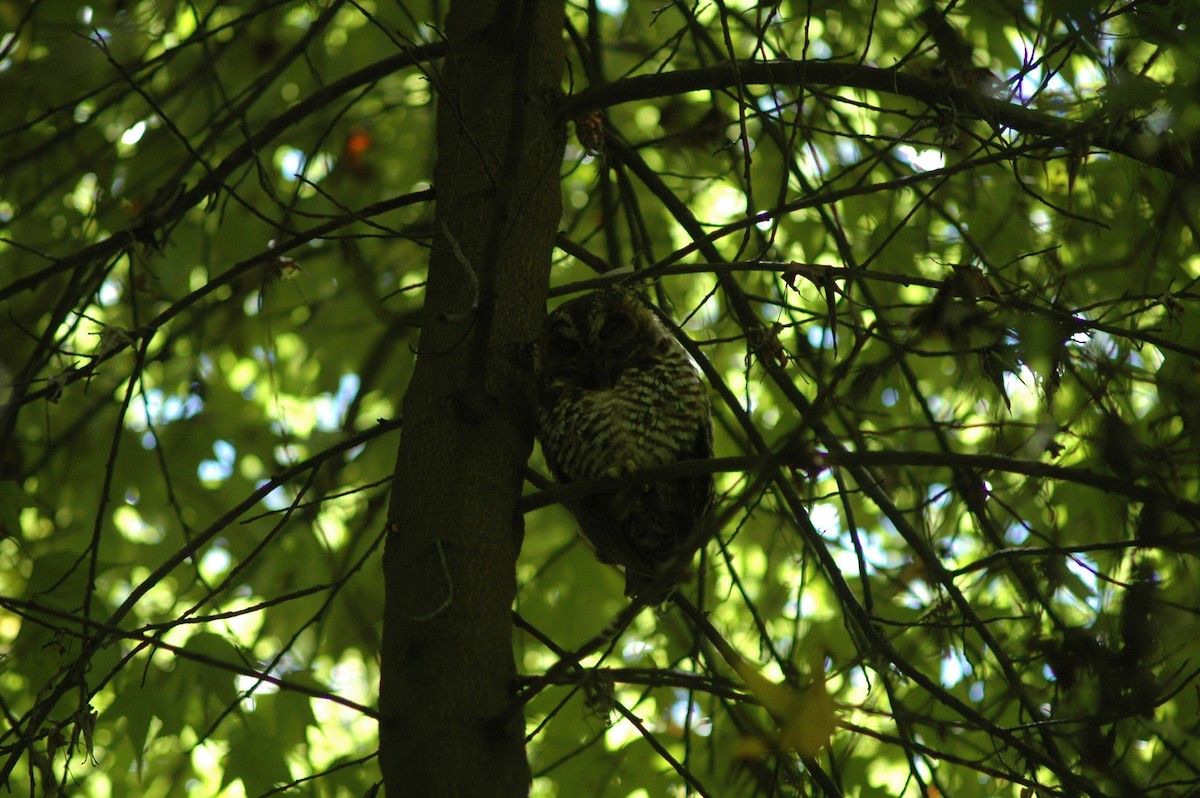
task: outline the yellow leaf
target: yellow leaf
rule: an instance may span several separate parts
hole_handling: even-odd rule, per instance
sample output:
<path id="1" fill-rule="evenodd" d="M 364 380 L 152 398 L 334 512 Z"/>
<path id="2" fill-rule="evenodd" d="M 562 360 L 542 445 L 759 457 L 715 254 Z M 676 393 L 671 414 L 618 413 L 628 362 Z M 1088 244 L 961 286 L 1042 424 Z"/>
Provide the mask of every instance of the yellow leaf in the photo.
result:
<path id="1" fill-rule="evenodd" d="M 783 723 L 782 734 L 782 745 L 794 751 L 802 757 L 811 757 L 827 744 L 836 726 L 836 714 L 833 700 L 827 693 L 823 682 L 816 682 L 812 688 L 797 696 L 797 703 L 793 712 Z"/>
<path id="2" fill-rule="evenodd" d="M 768 741 L 759 736 L 744 736 L 738 743 L 733 752 L 734 758 L 738 760 L 764 760 L 776 750 L 770 745 Z"/>
<path id="3" fill-rule="evenodd" d="M 823 681 L 815 681 L 810 688 L 800 691 L 783 684 L 775 684 L 743 660 L 737 667 L 737 671 L 750 690 L 772 716 L 780 726 L 779 748 L 791 750 L 804 757 L 812 756 L 827 743 L 836 725 L 836 713 L 834 703 L 827 692 Z"/>

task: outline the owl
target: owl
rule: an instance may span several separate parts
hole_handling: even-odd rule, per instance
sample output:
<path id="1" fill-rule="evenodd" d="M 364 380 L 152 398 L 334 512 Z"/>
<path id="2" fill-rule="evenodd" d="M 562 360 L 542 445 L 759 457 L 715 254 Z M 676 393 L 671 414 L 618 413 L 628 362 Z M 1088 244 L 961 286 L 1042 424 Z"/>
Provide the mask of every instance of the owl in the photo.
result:
<path id="1" fill-rule="evenodd" d="M 628 475 L 648 468 L 712 456 L 711 408 L 702 378 L 680 344 L 650 308 L 631 289 L 606 288 L 562 304 L 547 317 L 534 352 L 538 402 L 538 435 L 549 469 L 562 482 Z M 569 506 L 600 560 L 624 567 L 627 594 L 648 601 L 659 601 L 686 571 L 693 554 L 711 535 L 706 514 L 713 496 L 713 478 L 706 474 L 646 483 L 629 483 L 613 491 L 590 494 Z"/>

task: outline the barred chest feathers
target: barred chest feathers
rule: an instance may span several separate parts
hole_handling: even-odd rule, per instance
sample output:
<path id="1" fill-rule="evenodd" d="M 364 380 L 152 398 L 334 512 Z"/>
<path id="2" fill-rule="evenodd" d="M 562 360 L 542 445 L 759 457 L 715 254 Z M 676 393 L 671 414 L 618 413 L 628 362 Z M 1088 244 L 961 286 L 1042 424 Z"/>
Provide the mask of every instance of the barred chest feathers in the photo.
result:
<path id="1" fill-rule="evenodd" d="M 539 405 L 539 437 L 548 464 L 557 478 L 565 482 L 623 475 L 684 460 L 711 457 L 712 436 L 709 403 L 703 382 L 687 354 L 655 314 L 633 292 L 613 287 L 565 303 L 548 316 L 535 352 Z M 614 492 L 589 495 L 571 507 L 600 559 L 625 567 L 628 593 L 635 593 L 650 583 L 662 582 L 663 573 L 691 556 L 707 536 L 698 528 L 712 498 L 712 476 L 705 475 L 627 486 Z"/>

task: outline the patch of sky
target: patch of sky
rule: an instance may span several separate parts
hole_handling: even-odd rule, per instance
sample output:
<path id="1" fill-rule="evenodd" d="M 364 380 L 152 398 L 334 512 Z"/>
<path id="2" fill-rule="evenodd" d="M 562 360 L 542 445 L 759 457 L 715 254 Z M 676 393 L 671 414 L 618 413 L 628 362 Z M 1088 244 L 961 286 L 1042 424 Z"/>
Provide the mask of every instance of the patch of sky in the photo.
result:
<path id="1" fill-rule="evenodd" d="M 636 661 L 652 652 L 653 648 L 650 644 L 643 640 L 637 639 L 632 639 L 622 648 L 622 657 L 628 662 Z"/>
<path id="2" fill-rule="evenodd" d="M 1096 330 L 1083 330 L 1073 334 L 1068 340 L 1069 345 L 1081 347 L 1091 344 L 1100 355 L 1109 360 L 1120 359 L 1123 344 L 1107 332 Z M 1124 361 L 1136 369 L 1156 368 L 1161 365 L 1161 355 L 1154 349 L 1150 349 L 1145 352 L 1140 352 L 1132 348 L 1126 348 L 1124 355 Z M 1080 314 L 1074 317 L 1081 323 L 1090 323 L 1089 319 Z"/>
<path id="3" fill-rule="evenodd" d="M 870 531 L 859 529 L 857 533 L 857 544 L 862 550 L 862 557 L 865 562 L 867 573 L 871 574 L 880 569 L 896 567 L 900 564 L 895 554 L 889 553 L 883 543 L 893 536 L 881 531 Z M 854 537 L 849 531 L 841 531 L 838 536 L 839 550 L 835 552 L 835 559 L 840 570 L 848 574 L 860 574 L 860 565 Z"/>
<path id="4" fill-rule="evenodd" d="M 941 661 L 941 670 L 940 681 L 946 688 L 952 688 L 966 677 L 973 674 L 973 668 L 965 656 L 958 650 L 952 649 Z"/>
<path id="5" fill-rule="evenodd" d="M 729 220 L 739 218 L 745 213 L 746 208 L 745 195 L 729 186 L 719 185 L 711 185 L 703 196 L 703 200 L 708 207 L 708 213 L 721 220 Z"/>
<path id="6" fill-rule="evenodd" d="M 329 667 L 328 681 L 329 687 L 335 694 L 349 697 L 353 700 L 366 703 L 371 699 L 370 692 L 367 686 L 373 681 L 368 668 L 360 658 L 349 654 Z M 343 727 L 348 728 L 351 724 L 363 720 L 355 713 L 342 716 L 346 719 L 342 721 Z"/>
<path id="7" fill-rule="evenodd" d="M 131 146 L 137 144 L 144 135 L 147 129 L 147 122 L 144 120 L 138 122 L 126 129 L 119 139 L 121 144 L 127 146 Z"/>
<path id="8" fill-rule="evenodd" d="M 1089 347 L 1101 357 L 1107 360 L 1117 359 L 1120 347 L 1117 341 L 1108 333 L 1100 330 L 1090 330 L 1088 331 L 1074 334 L 1068 341 L 1069 345 L 1081 347 Z"/>
<path id="9" fill-rule="evenodd" d="M 150 425 L 161 426 L 196 415 L 204 409 L 204 402 L 195 392 L 183 398 L 173 395 L 168 395 L 160 388 L 151 388 L 143 394 L 142 401 L 131 404 L 125 420 L 126 428 L 136 432 L 148 431 Z"/>
<path id="10" fill-rule="evenodd" d="M 287 507 L 291 504 L 291 499 L 285 486 L 278 486 L 262 498 L 262 503 L 267 509 L 275 511 L 281 510 Z M 261 488 L 269 482 L 269 480 L 260 480 L 257 484 L 256 488 Z"/>
<path id="11" fill-rule="evenodd" d="M 819 60 L 832 58 L 833 53 L 832 49 L 828 43 L 822 39 L 817 38 L 809 40 L 808 49 L 808 57 Z"/>
<path id="12" fill-rule="evenodd" d="M 759 111 L 771 115 L 777 115 L 779 111 L 792 101 L 786 96 L 779 91 L 775 91 L 764 95 L 756 99 L 755 104 Z"/>
<path id="13" fill-rule="evenodd" d="M 97 294 L 98 303 L 103 307 L 110 307 L 116 305 L 120 300 L 123 293 L 123 289 L 120 281 L 110 277 L 103 282 Z"/>
<path id="14" fill-rule="evenodd" d="M 837 150 L 839 160 L 846 164 L 851 164 L 858 163 L 861 159 L 861 150 L 857 143 L 851 140 L 845 139 L 839 139 L 835 145 Z"/>
<path id="15" fill-rule="evenodd" d="M 1019 546 L 1024 545 L 1026 540 L 1030 539 L 1030 530 L 1026 529 L 1021 523 L 1009 524 L 1008 529 L 1004 530 L 1004 541 L 1015 546 Z"/>
<path id="16" fill-rule="evenodd" d="M 1174 116 L 1170 110 L 1165 108 L 1153 109 L 1143 120 L 1142 123 L 1147 130 L 1156 135 L 1162 135 L 1167 133 L 1171 127 Z"/>
<path id="17" fill-rule="evenodd" d="M 276 462 L 289 465 L 299 462 L 308 455 L 304 448 L 295 444 L 280 444 L 275 446 L 273 452 Z M 286 434 L 287 430 L 282 428 L 275 428 L 278 434 Z M 279 422 L 274 422 L 273 427 Z"/>
<path id="18" fill-rule="evenodd" d="M 204 552 L 200 560 L 199 567 L 202 574 L 208 579 L 214 579 L 227 572 L 232 564 L 232 557 L 227 549 L 223 540 L 218 540 Z"/>
<path id="19" fill-rule="evenodd" d="M 282 176 L 290 182 L 295 180 L 297 176 L 303 173 L 305 164 L 307 159 L 303 151 L 298 149 L 289 147 L 284 149 L 279 157 L 279 166 Z"/>
<path id="20" fill-rule="evenodd" d="M 276 151 L 276 159 L 281 176 L 290 183 L 302 178 L 310 182 L 318 182 L 329 174 L 333 166 L 333 158 L 325 153 L 318 153 L 310 159 L 303 150 L 292 147 L 283 147 Z"/>
<path id="21" fill-rule="evenodd" d="M 952 495 L 947 489 L 945 485 L 938 483 L 933 483 L 928 487 L 927 494 L 930 510 L 940 510 L 947 506 L 952 500 Z"/>
<path id="22" fill-rule="evenodd" d="M 416 26 L 415 30 L 418 41 L 425 42 L 429 42 L 442 39 L 445 36 L 441 29 L 432 25 L 425 23 L 421 23 Z"/>
<path id="23" fill-rule="evenodd" d="M 270 364 L 275 364 L 277 360 L 274 350 L 268 350 L 261 346 L 254 346 L 251 351 L 251 355 L 256 362 Z"/>
<path id="24" fill-rule="evenodd" d="M 340 429 L 350 404 L 358 393 L 360 382 L 359 376 L 350 372 L 340 377 L 338 390 L 335 394 L 325 393 L 318 396 L 314 402 L 317 428 L 325 432 L 331 432 Z"/>
<path id="25" fill-rule="evenodd" d="M 278 685 L 245 675 L 236 675 L 235 682 L 238 692 L 242 695 L 241 706 L 246 710 L 252 712 L 256 710 L 256 701 L 255 694 L 270 694 L 278 691 Z"/>
<path id="26" fill-rule="evenodd" d="M 936 226 L 937 234 L 945 241 L 949 243 L 955 243 L 962 240 L 963 230 L 970 230 L 970 223 L 965 221 L 958 225 L 946 223 Z M 946 205 L 947 210 L 957 218 L 961 210 L 957 204 L 952 201 L 948 201 Z"/>
<path id="27" fill-rule="evenodd" d="M 935 146 L 919 150 L 909 145 L 903 144 L 895 147 L 894 151 L 899 159 L 918 172 L 928 172 L 945 167 L 945 156 L 943 151 Z"/>
<path id="28" fill-rule="evenodd" d="M 908 608 L 919 610 L 925 609 L 936 603 L 938 597 L 924 580 L 916 580 L 908 584 L 908 592 L 900 594 L 896 599 L 897 603 Z"/>
<path id="29" fill-rule="evenodd" d="M 1100 596 L 1097 590 L 1097 575 L 1098 567 L 1094 561 L 1085 554 L 1077 553 L 1065 559 L 1067 570 L 1086 587 L 1089 598 L 1083 600 L 1084 604 L 1092 610 L 1098 612 L 1101 608 Z M 1060 588 L 1057 596 L 1068 601 L 1080 601 L 1078 596 L 1067 588 Z"/>
<path id="30" fill-rule="evenodd" d="M 269 656 L 270 667 L 264 671 L 275 678 L 283 678 L 293 673 L 303 670 L 304 666 L 300 658 L 293 653 L 284 651 L 277 656 L 273 653 Z M 268 657 L 263 657 L 260 666 L 268 666 Z M 255 678 L 254 683 L 258 683 Z"/>
<path id="31" fill-rule="evenodd" d="M 1059 679 L 1049 664 L 1043 664 L 1041 670 L 1042 677 L 1050 682 L 1054 682 Z M 1048 716 L 1048 711 L 1045 712 Z"/>
<path id="32" fill-rule="evenodd" d="M 1040 208 L 1031 211 L 1029 215 L 1030 226 L 1037 232 L 1043 234 L 1049 233 L 1053 228 L 1052 220 L 1048 212 Z"/>
<path id="33" fill-rule="evenodd" d="M 801 151 L 799 160 L 802 168 L 806 173 L 813 174 L 826 174 L 830 169 L 830 165 L 827 159 L 821 151 L 813 148 L 806 148 Z"/>
<path id="34" fill-rule="evenodd" d="M 841 516 L 839 508 L 834 504 L 827 502 L 820 502 L 810 507 L 809 518 L 814 527 L 820 532 L 831 538 L 841 534 L 840 520 Z"/>
<path id="35" fill-rule="evenodd" d="M 1022 410 L 1028 403 L 1019 403 L 1019 399 L 1024 398 L 1031 399 L 1033 408 L 1037 408 L 1037 394 L 1035 389 L 1037 384 L 1037 375 L 1022 363 L 1016 372 L 1004 371 L 1002 378 L 1005 391 L 1011 402 L 1017 405 L 1016 410 Z"/>
<path id="36" fill-rule="evenodd" d="M 818 324 L 808 324 L 805 330 L 805 334 L 811 346 L 822 349 L 832 349 L 834 345 L 834 337 L 829 330 L 825 326 Z"/>
<path id="37" fill-rule="evenodd" d="M 1111 337 L 1106 333 L 1100 331 L 1085 329 L 1074 333 L 1066 340 L 1066 344 L 1077 347 L 1083 347 L 1095 340 L 1099 340 L 1103 349 L 1113 350 L 1114 346 Z M 1083 318 L 1079 316 L 1074 316 L 1082 323 L 1086 322 Z"/>
<path id="38" fill-rule="evenodd" d="M 113 179 L 110 188 L 110 194 L 114 197 L 121 197 L 124 191 L 127 175 L 127 171 L 122 165 L 115 170 Z"/>
<path id="39" fill-rule="evenodd" d="M 1042 67 L 1034 64 L 1035 58 L 1031 43 L 1024 39 L 1017 27 L 1010 27 L 1007 34 L 1010 46 L 1022 65 L 1022 68 L 1007 69 L 1004 73 L 1006 86 L 1000 86 L 997 93 L 1007 90 L 1016 98 L 1024 102 L 1029 100 L 1041 90 L 1044 73 Z"/>
<path id="40" fill-rule="evenodd" d="M 618 18 L 623 17 L 628 7 L 626 0 L 598 0 L 597 5 L 597 9 L 604 14 Z"/>
<path id="41" fill-rule="evenodd" d="M 1008 75 L 1008 83 L 1016 99 L 1025 102 L 1031 99 L 1040 91 L 1043 78 L 1041 69 L 1036 68 L 1026 72 L 1018 70 L 1011 70 Z"/>
<path id="42" fill-rule="evenodd" d="M 811 621 L 831 618 L 827 604 L 811 591 L 803 591 L 797 599 L 785 602 L 785 607 L 792 617 L 797 617 Z M 792 645 L 792 638 L 783 636 L 778 639 L 780 647 Z M 857 570 L 847 573 L 858 573 Z"/>
<path id="43" fill-rule="evenodd" d="M 123 579 L 111 586 L 106 595 L 117 605 L 123 604 L 132 593 L 132 586 Z"/>
<path id="44" fill-rule="evenodd" d="M 231 476 L 237 453 L 235 447 L 227 441 L 219 439 L 213 443 L 214 458 L 201 461 L 197 469 L 197 473 L 200 480 L 205 483 L 219 483 Z"/>
<path id="45" fill-rule="evenodd" d="M 696 702 L 688 700 L 688 695 L 686 691 L 676 690 L 676 701 L 671 705 L 670 714 L 673 725 L 679 728 L 683 728 L 688 719 L 690 707 L 690 724 L 692 732 L 702 736 L 707 736 L 711 733 L 712 727 L 711 719 L 704 715 L 700 707 Z"/>
<path id="46" fill-rule="evenodd" d="M 933 415 L 940 421 L 950 421 L 954 419 L 955 413 L 955 409 L 954 405 L 943 397 L 935 394 L 927 394 L 927 403 Z"/>

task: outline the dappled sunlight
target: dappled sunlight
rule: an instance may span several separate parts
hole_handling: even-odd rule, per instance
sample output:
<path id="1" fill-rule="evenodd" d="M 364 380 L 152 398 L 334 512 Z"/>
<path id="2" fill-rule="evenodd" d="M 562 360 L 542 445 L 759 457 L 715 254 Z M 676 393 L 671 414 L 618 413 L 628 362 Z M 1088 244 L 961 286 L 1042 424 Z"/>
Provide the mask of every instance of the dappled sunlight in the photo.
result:
<path id="1" fill-rule="evenodd" d="M 0 781 L 17 794 L 259 796 L 298 793 L 341 798 L 397 792 L 468 795 L 481 781 L 503 798 L 813 795 L 983 798 L 1184 793 L 1195 790 L 1200 432 L 1195 78 L 1200 72 L 1200 25 L 1189 4 L 913 3 L 531 3 L 486 30 L 473 3 L 89 3 L 0 5 L 0 504 Z M 663 324 L 653 346 L 632 345 L 605 318 L 567 355 L 575 385 L 604 393 L 632 441 L 590 479 L 562 485 L 535 434 L 545 401 L 543 307 L 615 283 Z M 627 391 L 620 375 L 653 371 L 672 335 L 704 386 L 682 419 L 678 385 Z M 664 512 L 659 488 L 700 483 L 715 485 Z M 647 608 L 622 593 L 632 577 L 664 583 Z M 601 495 L 635 520 L 596 524 Z M 570 444 L 588 453 L 605 449 L 594 426 Z"/>

